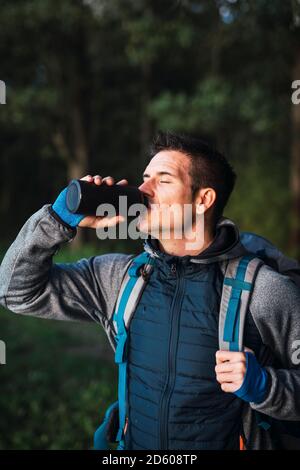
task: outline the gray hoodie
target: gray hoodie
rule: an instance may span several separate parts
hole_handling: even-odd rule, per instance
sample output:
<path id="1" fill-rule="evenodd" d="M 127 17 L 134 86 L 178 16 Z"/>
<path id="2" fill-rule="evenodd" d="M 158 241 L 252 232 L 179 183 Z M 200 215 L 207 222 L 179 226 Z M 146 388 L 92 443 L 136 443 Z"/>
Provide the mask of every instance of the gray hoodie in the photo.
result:
<path id="1" fill-rule="evenodd" d="M 62 244 L 71 241 L 76 236 L 76 230 L 64 223 L 53 211 L 50 205 L 45 205 L 28 219 L 5 255 L 0 268 L 0 304 L 13 312 L 48 319 L 71 321 L 94 321 L 102 325 L 114 351 L 116 345 L 112 317 L 120 286 L 125 273 L 134 255 L 110 254 L 96 256 L 73 263 L 53 263 L 52 258 Z M 265 264 L 260 270 L 257 276 L 250 305 L 250 312 L 264 344 L 280 364 L 280 369 L 270 365 L 266 367 L 270 380 L 269 394 L 261 404 L 250 403 L 244 405 L 244 430 L 248 449 L 274 449 L 275 445 L 270 434 L 256 425 L 253 409 L 279 420 L 300 420 L 300 365 L 297 360 L 296 348 L 300 346 L 300 291 L 290 278 L 277 272 Z M 214 244 L 194 259 L 201 263 L 220 261 L 240 256 L 246 252 L 240 241 L 238 230 L 231 220 L 223 218 L 218 223 Z M 145 249 L 155 255 L 156 251 L 148 242 Z M 226 249 L 224 245 L 224 233 L 226 241 Z"/>

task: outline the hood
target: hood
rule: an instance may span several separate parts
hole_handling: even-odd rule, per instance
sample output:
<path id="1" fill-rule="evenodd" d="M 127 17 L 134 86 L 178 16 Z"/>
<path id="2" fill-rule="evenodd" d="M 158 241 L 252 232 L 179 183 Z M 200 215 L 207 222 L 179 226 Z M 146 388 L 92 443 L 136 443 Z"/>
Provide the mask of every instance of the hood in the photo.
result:
<path id="1" fill-rule="evenodd" d="M 184 261 L 189 261 L 195 263 L 199 263 L 206 264 L 218 261 L 223 261 L 242 256 L 249 253 L 243 245 L 240 240 L 239 230 L 238 229 L 234 222 L 227 218 L 221 217 L 216 226 L 216 233 L 213 241 L 207 249 L 195 256 L 186 255 L 181 257 L 164 253 L 159 248 L 158 240 L 149 235 L 147 239 L 144 243 L 144 250 L 149 253 L 153 257 L 160 258 L 166 261 L 174 261 L 177 257 Z"/>

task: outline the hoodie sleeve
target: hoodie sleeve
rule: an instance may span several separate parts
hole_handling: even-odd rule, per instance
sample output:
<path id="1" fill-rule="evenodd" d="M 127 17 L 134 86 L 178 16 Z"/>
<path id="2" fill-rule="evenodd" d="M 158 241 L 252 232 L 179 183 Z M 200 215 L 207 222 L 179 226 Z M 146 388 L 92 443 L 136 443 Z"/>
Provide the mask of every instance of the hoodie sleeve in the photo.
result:
<path id="1" fill-rule="evenodd" d="M 53 211 L 50 205 L 46 205 L 29 218 L 8 250 L 0 267 L 0 304 L 15 313 L 50 319 L 80 321 L 95 321 L 102 324 L 107 330 L 122 280 L 132 256 L 123 254 L 109 254 L 83 259 L 73 263 L 53 263 L 53 255 L 56 254 L 62 244 L 72 240 L 76 234 L 76 230 L 64 223 Z"/>
<path id="2" fill-rule="evenodd" d="M 265 400 L 258 404 L 250 403 L 251 408 L 277 419 L 284 420 L 300 420 L 300 301 L 300 290 L 290 278 L 279 273 L 265 265 L 258 272 L 250 304 L 250 311 L 264 343 L 272 352 L 276 360 L 280 364 L 280 368 L 266 367 L 270 379 L 269 392 Z"/>

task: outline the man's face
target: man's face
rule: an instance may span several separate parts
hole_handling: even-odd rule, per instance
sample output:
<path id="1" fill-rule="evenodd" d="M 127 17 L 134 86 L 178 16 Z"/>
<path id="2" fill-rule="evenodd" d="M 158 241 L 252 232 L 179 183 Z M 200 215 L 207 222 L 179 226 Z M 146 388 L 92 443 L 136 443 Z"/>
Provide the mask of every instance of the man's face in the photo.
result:
<path id="1" fill-rule="evenodd" d="M 172 233 L 176 227 L 182 227 L 183 219 L 179 214 L 178 205 L 183 213 L 183 204 L 192 204 L 191 178 L 189 173 L 190 167 L 190 158 L 179 151 L 165 150 L 156 154 L 151 160 L 145 170 L 143 175 L 144 181 L 139 188 L 149 199 L 150 206 L 140 219 L 138 226 L 141 232 L 150 233 L 157 238 L 164 238 L 164 234 L 169 230 Z M 170 212 L 171 207 L 171 216 L 168 218 L 165 211 Z M 177 215 L 172 217 L 172 213 Z"/>

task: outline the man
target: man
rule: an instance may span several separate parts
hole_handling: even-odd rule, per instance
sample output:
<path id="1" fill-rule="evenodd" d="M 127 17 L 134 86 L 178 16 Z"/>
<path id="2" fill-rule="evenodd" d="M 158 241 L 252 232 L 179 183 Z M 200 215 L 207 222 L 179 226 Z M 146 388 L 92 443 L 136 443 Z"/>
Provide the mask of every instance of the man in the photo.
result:
<path id="1" fill-rule="evenodd" d="M 258 274 L 245 325 L 245 344 L 251 352 L 242 353 L 218 351 L 218 318 L 223 279 L 220 262 L 241 256 L 247 252 L 240 242 L 238 230 L 234 223 L 221 216 L 235 184 L 235 173 L 224 157 L 201 140 L 187 136 L 160 132 L 153 144 L 151 159 L 144 172 L 144 181 L 140 187 L 152 204 L 139 222 L 139 229 L 147 231 L 151 227 L 158 238 L 148 237 L 144 247 L 155 259 L 154 270 L 147 284 L 130 324 L 128 362 L 128 425 L 125 436 L 126 449 L 162 449 L 167 450 L 238 449 L 244 408 L 259 411 L 275 419 L 300 420 L 300 369 L 292 361 L 294 342 L 300 338 L 300 297 L 298 289 L 290 279 L 263 265 Z M 84 259 L 72 264 L 52 264 L 52 258 L 62 243 L 73 240 L 77 226 L 95 228 L 116 224 L 122 220 L 120 216 L 110 219 L 72 214 L 66 209 L 64 190 L 53 205 L 46 205 L 31 217 L 25 224 L 3 260 L 0 273 L 0 302 L 13 312 L 51 319 L 94 321 L 102 325 L 114 349 L 116 345 L 112 317 L 121 282 L 133 256 L 123 254 L 110 254 Z M 193 204 L 192 226 L 196 225 L 197 213 L 204 212 L 203 238 L 183 233 L 181 240 L 175 237 L 178 220 L 167 227 L 164 217 L 154 217 L 163 205 Z M 275 445 L 270 435 L 253 424 L 250 414 L 246 423 L 249 447 L 273 449 Z M 262 367 L 256 359 L 264 345 L 280 362 L 282 368 Z M 91 183 L 112 185 L 115 181 L 110 177 L 102 178 L 98 175 L 83 178 Z M 150 220 L 159 221 L 152 228 Z M 118 184 L 128 184 L 125 179 Z"/>

